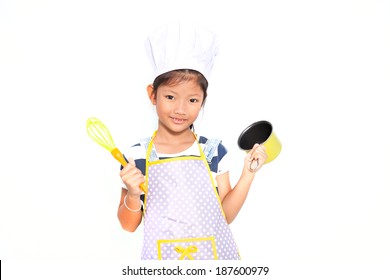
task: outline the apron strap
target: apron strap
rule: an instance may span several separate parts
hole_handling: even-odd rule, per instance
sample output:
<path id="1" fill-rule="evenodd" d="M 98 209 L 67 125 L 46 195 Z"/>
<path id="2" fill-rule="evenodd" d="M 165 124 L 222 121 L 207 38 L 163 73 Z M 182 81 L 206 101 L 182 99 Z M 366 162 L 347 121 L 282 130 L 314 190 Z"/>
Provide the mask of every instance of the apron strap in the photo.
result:
<path id="1" fill-rule="evenodd" d="M 146 160 L 148 160 L 151 162 L 157 160 L 158 160 L 158 158 L 156 150 L 152 148 L 150 151 L 149 159 L 146 156 Z M 146 151 L 148 151 L 149 145 L 152 139 L 152 137 L 148 137 L 148 138 L 143 139 L 140 141 L 141 145 L 143 145 Z"/>
<path id="2" fill-rule="evenodd" d="M 214 138 L 210 138 L 209 140 L 208 138 L 203 149 L 203 152 L 208 163 L 211 163 L 214 154 L 216 149 L 218 148 L 218 146 L 221 142 L 221 140 Z M 155 161 L 159 159 L 156 150 L 152 147 L 149 152 L 150 152 L 149 157 L 149 161 L 151 162 Z M 151 141 L 155 134 L 151 137 L 143 138 L 140 142 L 142 144 L 147 152 Z M 194 135 L 196 140 L 197 139 L 195 135 Z"/>

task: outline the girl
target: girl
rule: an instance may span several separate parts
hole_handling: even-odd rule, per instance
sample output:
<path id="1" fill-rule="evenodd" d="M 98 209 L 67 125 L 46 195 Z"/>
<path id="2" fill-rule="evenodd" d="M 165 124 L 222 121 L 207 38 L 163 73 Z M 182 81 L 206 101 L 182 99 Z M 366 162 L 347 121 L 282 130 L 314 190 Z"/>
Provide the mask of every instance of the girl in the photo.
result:
<path id="1" fill-rule="evenodd" d="M 263 164 L 267 157 L 263 146 L 256 144 L 246 156 L 241 176 L 234 188 L 231 186 L 226 158 L 227 151 L 220 141 L 195 135 L 191 129 L 206 99 L 208 82 L 201 67 L 197 69 L 174 69 L 158 75 L 153 84 L 147 86 L 148 97 L 156 109 L 158 117 L 158 127 L 153 136 L 143 140 L 131 148 L 128 159 L 129 164 L 121 170 L 120 175 L 125 186 L 122 190 L 118 213 L 119 220 L 123 228 L 131 232 L 135 231 L 144 218 L 144 240 L 141 259 L 194 259 L 198 260 L 217 259 L 239 259 L 238 250 L 228 225 L 237 215 L 245 200 L 256 172 Z M 259 162 L 257 170 L 248 168 L 253 159 Z M 141 193 L 140 184 L 145 186 L 146 194 Z"/>

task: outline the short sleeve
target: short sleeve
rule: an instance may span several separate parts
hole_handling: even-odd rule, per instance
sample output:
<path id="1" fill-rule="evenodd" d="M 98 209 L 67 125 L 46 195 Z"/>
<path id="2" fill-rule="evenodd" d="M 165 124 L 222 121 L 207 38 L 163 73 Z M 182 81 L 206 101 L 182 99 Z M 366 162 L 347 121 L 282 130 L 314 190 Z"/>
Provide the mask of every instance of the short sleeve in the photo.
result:
<path id="1" fill-rule="evenodd" d="M 221 143 L 220 143 L 217 150 L 218 164 L 218 169 L 216 173 L 216 175 L 220 175 L 225 173 L 229 171 L 230 169 L 230 155 L 228 152 L 227 148 Z"/>

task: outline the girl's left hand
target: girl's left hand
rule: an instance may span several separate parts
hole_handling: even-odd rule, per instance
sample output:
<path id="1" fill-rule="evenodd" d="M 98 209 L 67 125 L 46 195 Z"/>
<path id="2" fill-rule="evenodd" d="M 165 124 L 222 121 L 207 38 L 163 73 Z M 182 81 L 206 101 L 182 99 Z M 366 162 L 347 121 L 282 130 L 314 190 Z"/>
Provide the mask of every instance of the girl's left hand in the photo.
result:
<path id="1" fill-rule="evenodd" d="M 266 154 L 264 145 L 256 144 L 255 144 L 252 149 L 247 155 L 245 158 L 246 164 L 249 170 L 249 171 L 253 172 L 253 173 L 258 171 L 263 165 L 265 162 L 267 158 L 267 154 Z"/>

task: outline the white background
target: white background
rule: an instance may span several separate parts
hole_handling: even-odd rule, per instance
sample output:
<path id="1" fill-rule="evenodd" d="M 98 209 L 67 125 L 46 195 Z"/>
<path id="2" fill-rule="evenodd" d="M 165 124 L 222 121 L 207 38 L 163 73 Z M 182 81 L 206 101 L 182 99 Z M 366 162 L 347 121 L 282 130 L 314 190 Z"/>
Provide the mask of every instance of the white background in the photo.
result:
<path id="1" fill-rule="evenodd" d="M 219 35 L 221 47 L 210 82 L 208 102 L 196 126 L 197 133 L 223 139 L 233 157 L 231 179 L 234 184 L 240 175 L 244 153 L 236 145 L 237 136 L 250 123 L 264 119 L 271 122 L 284 147 L 279 157 L 259 171 L 243 209 L 231 226 L 243 259 L 265 263 L 296 263 L 306 267 L 328 268 L 337 266 L 340 272 L 349 273 L 390 262 L 390 144 L 388 97 L 390 90 L 390 2 L 384 0 L 276 1 L 161 1 L 23 0 L 16 1 L 0 0 L 0 258 L 12 260 L 139 260 L 143 227 L 133 234 L 122 230 L 116 216 L 120 193 L 119 166 L 109 153 L 88 138 L 85 128 L 87 117 L 95 116 L 103 120 L 110 129 L 117 145 L 123 152 L 134 143 L 153 132 L 156 125 L 155 113 L 147 98 L 145 88 L 151 81 L 152 70 L 144 51 L 144 41 L 148 33 L 167 21 L 182 19 L 199 21 Z"/>

